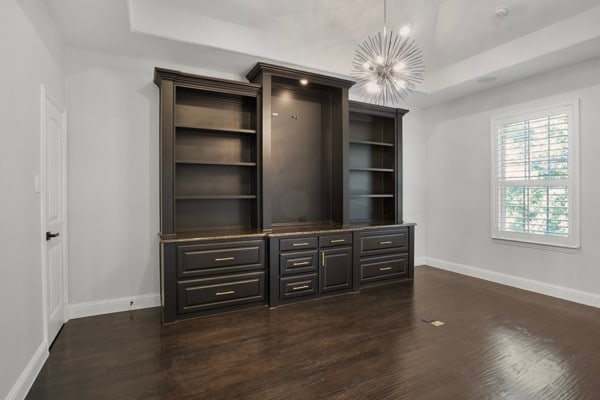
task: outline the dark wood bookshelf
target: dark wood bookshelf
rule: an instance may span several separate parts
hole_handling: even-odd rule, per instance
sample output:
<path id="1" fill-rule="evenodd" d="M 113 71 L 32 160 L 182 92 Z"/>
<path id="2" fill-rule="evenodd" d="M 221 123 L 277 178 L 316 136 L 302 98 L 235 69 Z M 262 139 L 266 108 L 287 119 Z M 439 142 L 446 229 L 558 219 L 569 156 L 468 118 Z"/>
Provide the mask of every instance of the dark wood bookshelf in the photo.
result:
<path id="1" fill-rule="evenodd" d="M 386 221 L 396 223 L 402 222 L 402 120 L 405 110 L 357 102 L 350 102 L 349 117 L 349 198 L 349 219 L 351 224 L 360 221 Z"/>

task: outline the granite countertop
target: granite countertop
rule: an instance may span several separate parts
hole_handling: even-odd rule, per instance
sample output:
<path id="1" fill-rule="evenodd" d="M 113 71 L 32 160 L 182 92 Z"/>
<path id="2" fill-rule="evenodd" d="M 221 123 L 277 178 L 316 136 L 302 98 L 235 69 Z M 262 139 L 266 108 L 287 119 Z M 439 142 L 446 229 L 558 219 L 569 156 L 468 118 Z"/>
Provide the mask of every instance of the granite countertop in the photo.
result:
<path id="1" fill-rule="evenodd" d="M 269 237 L 278 237 L 316 234 L 325 234 L 345 232 L 350 232 L 358 230 L 396 228 L 417 225 L 414 223 L 390 224 L 381 223 L 355 224 L 345 226 L 331 222 L 325 223 L 275 226 L 272 230 L 227 229 L 215 230 L 188 231 L 178 232 L 174 234 L 159 234 L 161 243 L 171 243 L 225 239 L 247 239 Z"/>

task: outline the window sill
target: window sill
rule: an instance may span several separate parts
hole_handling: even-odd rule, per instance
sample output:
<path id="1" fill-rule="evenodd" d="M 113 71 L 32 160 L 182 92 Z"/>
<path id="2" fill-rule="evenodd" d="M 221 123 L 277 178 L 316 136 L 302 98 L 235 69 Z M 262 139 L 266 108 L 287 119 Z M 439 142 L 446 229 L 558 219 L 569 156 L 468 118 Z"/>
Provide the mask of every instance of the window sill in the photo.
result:
<path id="1" fill-rule="evenodd" d="M 498 244 L 531 248 L 545 250 L 574 254 L 579 252 L 582 247 L 579 245 L 575 246 L 559 244 L 552 244 L 530 241 L 526 241 L 514 239 L 510 239 L 492 236 L 492 241 Z"/>

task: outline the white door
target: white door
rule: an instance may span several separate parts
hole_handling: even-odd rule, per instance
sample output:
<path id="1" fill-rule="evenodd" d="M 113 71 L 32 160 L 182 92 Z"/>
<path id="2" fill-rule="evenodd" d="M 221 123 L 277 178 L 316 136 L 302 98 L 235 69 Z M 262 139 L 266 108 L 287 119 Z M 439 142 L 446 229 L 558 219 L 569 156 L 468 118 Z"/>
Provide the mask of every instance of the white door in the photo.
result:
<path id="1" fill-rule="evenodd" d="M 66 156 L 66 112 L 53 98 L 43 86 L 42 89 L 42 153 L 41 157 L 42 195 L 43 239 L 44 293 L 44 303 L 47 332 L 46 337 L 48 344 L 52 343 L 65 321 L 65 283 L 66 249 L 65 230 Z"/>

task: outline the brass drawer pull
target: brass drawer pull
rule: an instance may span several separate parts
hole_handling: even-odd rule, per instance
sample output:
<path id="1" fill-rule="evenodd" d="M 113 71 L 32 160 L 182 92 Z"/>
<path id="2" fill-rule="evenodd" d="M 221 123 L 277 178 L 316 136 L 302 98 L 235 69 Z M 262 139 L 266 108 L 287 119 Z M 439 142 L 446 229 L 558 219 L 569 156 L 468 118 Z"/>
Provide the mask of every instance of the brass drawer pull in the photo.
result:
<path id="1" fill-rule="evenodd" d="M 215 258 L 214 262 L 226 261 L 230 261 L 235 259 L 235 257 L 225 257 L 223 258 Z"/>
<path id="2" fill-rule="evenodd" d="M 300 290 L 309 288 L 309 285 L 304 285 L 300 286 L 294 286 L 292 290 Z"/>
<path id="3" fill-rule="evenodd" d="M 337 239 L 333 240 L 330 240 L 330 243 L 340 243 L 345 242 L 345 239 Z"/>
<path id="4" fill-rule="evenodd" d="M 387 244 L 392 244 L 392 241 L 380 241 L 381 246 L 382 245 Z"/>
<path id="5" fill-rule="evenodd" d="M 392 269 L 392 267 L 382 267 L 378 269 L 381 271 L 387 271 Z"/>
<path id="6" fill-rule="evenodd" d="M 218 296 L 233 294 L 236 292 L 233 290 L 228 290 L 230 291 L 218 292 L 215 294 Z"/>
<path id="7" fill-rule="evenodd" d="M 299 246 L 306 246 L 310 244 L 307 242 L 302 242 L 300 243 L 294 243 L 291 245 L 296 247 Z"/>
<path id="8" fill-rule="evenodd" d="M 293 263 L 293 266 L 301 266 L 310 264 L 310 262 L 306 261 L 302 262 L 297 262 Z"/>

